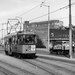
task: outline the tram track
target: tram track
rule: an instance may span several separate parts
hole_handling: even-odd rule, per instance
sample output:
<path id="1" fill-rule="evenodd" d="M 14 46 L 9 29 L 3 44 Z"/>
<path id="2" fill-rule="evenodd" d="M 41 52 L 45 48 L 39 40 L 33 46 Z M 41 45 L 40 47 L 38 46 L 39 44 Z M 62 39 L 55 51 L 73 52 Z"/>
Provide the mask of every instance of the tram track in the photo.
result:
<path id="1" fill-rule="evenodd" d="M 8 74 L 11 75 L 57 75 L 53 73 L 44 69 L 44 67 L 42 67 L 42 68 L 27 62 L 28 61 L 24 61 L 24 63 L 22 59 L 19 59 L 17 60 L 24 64 L 27 63 L 28 63 L 29 66 L 32 67 L 31 70 L 32 68 L 37 69 L 33 71 L 35 72 L 30 71 L 29 69 L 29 72 L 27 68 L 26 71 L 24 67 L 20 67 L 19 65 L 19 67 L 14 65 L 11 65 L 9 61 L 9 63 L 1 61 L 0 62 L 0 66 L 1 66 L 5 69 L 12 73 L 15 73 L 13 74 Z M 7 73 L 6 75 L 8 75 Z M 8 67 L 9 67 L 9 68 L 8 69 Z M 15 70 L 15 71 L 14 72 L 14 70 Z M 37 70 L 37 71 L 36 72 L 36 70 Z"/>
<path id="2" fill-rule="evenodd" d="M 73 64 L 61 62 L 57 61 L 58 62 L 54 61 L 50 61 L 48 60 L 47 62 L 45 58 L 45 60 L 41 59 L 43 60 L 39 59 L 35 60 L 43 63 L 44 63 L 48 65 L 52 65 L 50 66 L 54 67 L 59 70 L 64 71 L 67 73 L 74 75 L 75 73 L 75 65 Z"/>
<path id="3" fill-rule="evenodd" d="M 41 70 L 45 71 L 50 75 L 62 75 L 60 74 L 59 73 L 54 71 L 51 69 L 49 69 L 43 65 L 38 64 L 34 62 L 32 61 L 34 60 L 28 60 L 30 59 L 26 60 L 22 60 L 33 65 L 37 67 L 38 68 L 43 69 Z M 35 59 L 35 61 L 36 61 L 36 60 Z"/>
<path id="4" fill-rule="evenodd" d="M 31 67 L 37 70 L 34 71 L 39 70 L 36 72 L 40 72 L 39 73 L 33 72 L 29 70 L 26 70 L 23 66 L 22 68 L 19 66 L 20 67 L 10 64 L 10 61 L 9 63 L 1 61 L 0 62 L 0 66 L 4 65 L 2 66 L 5 66 L 2 68 L 7 69 L 4 71 L 6 72 L 2 71 L 4 74 L 2 75 L 75 75 L 75 68 L 74 64 L 66 62 L 59 61 L 53 60 L 48 59 L 50 58 L 46 59 L 48 58 L 41 58 L 37 57 L 36 59 L 26 59 L 28 58 L 24 59 L 21 58 L 17 59 L 16 59 L 13 61 L 17 60 L 24 64 L 26 64 L 26 63 Z M 11 69 L 17 70 L 17 71 L 16 73 L 15 71 L 11 71 Z M 6 68 L 8 67 L 12 68 L 9 70 L 9 69 Z M 21 72 L 19 73 L 21 74 L 17 73 L 18 72 Z M 43 73 L 40 73 L 41 71 Z M 10 74 L 7 74 L 8 73 Z"/>
<path id="5" fill-rule="evenodd" d="M 26 70 L 13 65 L 9 64 L 5 62 L 0 61 L 0 71 L 4 73 L 4 75 L 35 75 L 35 73 L 30 72 Z"/>
<path id="6" fill-rule="evenodd" d="M 32 59 L 27 59 L 23 60 L 38 67 L 51 74 L 52 75 L 75 75 L 75 68 L 74 70 L 75 66 L 72 65 L 74 64 L 69 64 L 65 63 L 67 64 L 63 63 L 65 62 L 61 63 L 54 61 L 49 61 L 51 60 L 46 61 L 47 59 L 44 60 L 42 59 L 39 60 L 39 58 L 35 59 L 36 60 Z M 58 63 L 58 64 L 57 65 L 57 63 Z M 66 65 L 67 65 L 67 66 L 66 67 Z"/>
<path id="7" fill-rule="evenodd" d="M 3 75 L 18 75 L 14 73 L 9 71 L 9 70 L 6 69 L 0 66 L 0 74 Z"/>

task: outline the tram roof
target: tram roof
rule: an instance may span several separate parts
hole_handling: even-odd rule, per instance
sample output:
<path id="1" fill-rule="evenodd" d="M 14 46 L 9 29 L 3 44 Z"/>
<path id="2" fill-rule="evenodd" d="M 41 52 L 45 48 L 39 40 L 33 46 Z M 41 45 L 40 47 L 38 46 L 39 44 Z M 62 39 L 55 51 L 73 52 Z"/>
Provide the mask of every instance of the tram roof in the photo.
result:
<path id="1" fill-rule="evenodd" d="M 17 34 L 21 35 L 22 34 L 29 34 L 27 35 L 32 34 L 30 35 L 36 34 L 34 32 L 30 31 L 19 31 L 21 32 L 17 32 L 6 35 L 4 38 L 9 37 L 16 36 Z"/>

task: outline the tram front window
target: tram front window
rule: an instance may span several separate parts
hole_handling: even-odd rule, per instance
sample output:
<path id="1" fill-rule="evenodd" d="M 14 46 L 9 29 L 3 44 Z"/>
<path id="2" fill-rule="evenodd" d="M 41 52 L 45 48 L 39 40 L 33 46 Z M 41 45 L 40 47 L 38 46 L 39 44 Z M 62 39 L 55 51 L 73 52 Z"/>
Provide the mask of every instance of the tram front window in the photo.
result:
<path id="1" fill-rule="evenodd" d="M 25 44 L 34 44 L 35 42 L 35 35 L 26 35 L 23 41 L 24 41 Z"/>
<path id="2" fill-rule="evenodd" d="M 35 35 L 21 35 L 19 39 L 19 44 L 22 44 L 20 45 L 25 44 L 35 44 Z"/>

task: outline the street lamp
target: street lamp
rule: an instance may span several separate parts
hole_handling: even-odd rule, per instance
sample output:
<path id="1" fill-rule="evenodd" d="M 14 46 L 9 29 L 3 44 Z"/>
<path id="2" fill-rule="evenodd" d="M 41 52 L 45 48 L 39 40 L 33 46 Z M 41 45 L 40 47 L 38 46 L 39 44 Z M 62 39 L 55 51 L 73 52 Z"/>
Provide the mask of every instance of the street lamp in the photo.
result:
<path id="1" fill-rule="evenodd" d="M 17 17 L 15 18 L 20 18 L 21 19 L 20 24 L 20 30 L 21 32 L 22 21 L 22 17 L 15 16 Z"/>
<path id="2" fill-rule="evenodd" d="M 41 6 L 42 8 L 42 5 L 46 7 L 48 7 L 48 51 L 50 48 L 49 49 L 50 38 L 50 22 L 49 24 L 50 18 L 50 14 L 49 16 L 50 12 L 50 6 L 44 4 L 44 2 L 42 2 Z"/>

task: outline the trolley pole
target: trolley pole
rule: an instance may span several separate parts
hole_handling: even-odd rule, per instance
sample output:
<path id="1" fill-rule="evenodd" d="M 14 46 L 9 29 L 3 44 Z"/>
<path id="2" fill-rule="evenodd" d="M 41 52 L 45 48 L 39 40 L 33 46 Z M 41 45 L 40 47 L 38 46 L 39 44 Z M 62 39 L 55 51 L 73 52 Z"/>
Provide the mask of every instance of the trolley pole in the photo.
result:
<path id="1" fill-rule="evenodd" d="M 71 59 L 72 57 L 72 30 L 71 17 L 71 0 L 69 0 L 69 46 L 70 44 L 69 53 Z"/>

